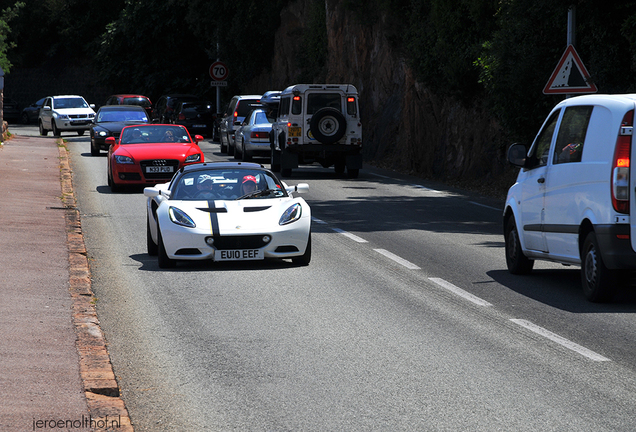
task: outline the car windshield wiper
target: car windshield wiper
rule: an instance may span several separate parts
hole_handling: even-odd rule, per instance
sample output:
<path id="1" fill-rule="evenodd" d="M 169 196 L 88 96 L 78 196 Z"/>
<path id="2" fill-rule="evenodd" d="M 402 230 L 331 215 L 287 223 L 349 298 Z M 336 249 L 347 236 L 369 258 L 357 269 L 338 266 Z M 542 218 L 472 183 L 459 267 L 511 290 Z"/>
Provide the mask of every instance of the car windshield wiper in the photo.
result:
<path id="1" fill-rule="evenodd" d="M 252 192 L 249 193 L 235 199 L 236 200 L 246 199 L 259 197 L 276 194 L 281 192 L 281 190 L 275 189 L 267 189 L 263 190 L 260 190 Z"/>

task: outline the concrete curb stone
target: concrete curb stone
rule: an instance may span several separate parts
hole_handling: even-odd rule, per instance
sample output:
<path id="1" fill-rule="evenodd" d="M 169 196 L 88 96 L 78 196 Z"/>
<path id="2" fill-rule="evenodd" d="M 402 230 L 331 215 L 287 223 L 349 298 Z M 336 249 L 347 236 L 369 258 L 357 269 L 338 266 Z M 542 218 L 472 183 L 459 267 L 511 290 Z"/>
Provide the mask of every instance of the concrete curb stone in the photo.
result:
<path id="1" fill-rule="evenodd" d="M 60 173 L 62 188 L 62 202 L 66 212 L 67 242 L 69 254 L 69 287 L 73 303 L 73 320 L 77 336 L 77 348 L 80 359 L 80 376 L 83 382 L 88 406 L 92 417 L 103 419 L 118 419 L 118 431 L 129 432 L 134 430 L 124 403 L 120 396 L 120 391 L 113 371 L 104 336 L 100 327 L 94 303 L 87 254 L 81 229 L 81 222 L 73 191 L 72 176 L 68 151 L 64 146 L 59 146 L 60 164 Z"/>

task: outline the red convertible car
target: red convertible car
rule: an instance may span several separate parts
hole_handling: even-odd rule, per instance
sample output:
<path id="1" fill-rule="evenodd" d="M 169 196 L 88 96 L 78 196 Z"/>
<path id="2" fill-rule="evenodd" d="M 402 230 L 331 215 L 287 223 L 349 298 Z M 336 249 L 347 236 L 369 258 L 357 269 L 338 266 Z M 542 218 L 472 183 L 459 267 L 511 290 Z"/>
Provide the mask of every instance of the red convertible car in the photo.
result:
<path id="1" fill-rule="evenodd" d="M 108 137 L 105 142 L 109 145 L 108 158 L 108 183 L 112 191 L 117 191 L 126 186 L 145 185 L 151 185 L 168 182 L 178 170 L 185 165 L 193 163 L 204 162 L 204 156 L 197 143 L 203 140 L 203 136 L 195 135 L 193 140 L 185 127 L 177 125 L 145 124 L 124 127 L 118 141 L 113 137 Z"/>

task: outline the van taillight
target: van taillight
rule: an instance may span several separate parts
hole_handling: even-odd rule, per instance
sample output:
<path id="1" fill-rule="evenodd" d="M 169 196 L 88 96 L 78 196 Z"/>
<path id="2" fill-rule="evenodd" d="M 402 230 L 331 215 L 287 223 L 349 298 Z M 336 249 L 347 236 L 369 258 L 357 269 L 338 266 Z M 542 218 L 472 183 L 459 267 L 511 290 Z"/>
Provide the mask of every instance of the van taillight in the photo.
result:
<path id="1" fill-rule="evenodd" d="M 625 114 L 620 129 L 616 145 L 612 169 L 612 202 L 615 212 L 629 214 L 629 177 L 631 149 L 631 142 L 633 130 L 633 125 L 634 109 Z"/>

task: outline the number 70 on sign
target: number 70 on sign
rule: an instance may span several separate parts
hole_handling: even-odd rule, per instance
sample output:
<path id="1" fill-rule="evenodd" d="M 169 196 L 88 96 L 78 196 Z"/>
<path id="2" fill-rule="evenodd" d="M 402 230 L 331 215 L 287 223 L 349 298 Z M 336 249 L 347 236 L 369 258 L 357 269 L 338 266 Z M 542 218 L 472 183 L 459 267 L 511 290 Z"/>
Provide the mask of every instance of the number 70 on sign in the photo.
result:
<path id="1" fill-rule="evenodd" d="M 218 81 L 222 81 L 226 79 L 229 73 L 227 66 L 223 62 L 217 61 L 212 64 L 209 69 L 209 73 L 212 79 Z"/>

